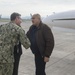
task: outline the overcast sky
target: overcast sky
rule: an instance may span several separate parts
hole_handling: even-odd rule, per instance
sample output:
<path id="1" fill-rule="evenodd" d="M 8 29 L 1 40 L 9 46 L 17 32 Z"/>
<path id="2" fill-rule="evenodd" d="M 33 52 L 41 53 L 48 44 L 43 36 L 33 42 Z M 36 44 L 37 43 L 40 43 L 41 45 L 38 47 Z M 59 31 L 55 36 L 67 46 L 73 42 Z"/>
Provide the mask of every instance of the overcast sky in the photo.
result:
<path id="1" fill-rule="evenodd" d="M 53 12 L 57 12 L 55 13 L 59 12 L 71 10 L 75 10 L 75 0 L 0 0 L 0 15 L 1 13 L 3 17 L 6 16 L 11 16 L 9 15 L 13 12 L 17 12 L 21 14 L 23 16 L 21 17 L 28 16 L 31 14 L 29 13 L 35 14 L 33 13 L 38 13 L 42 15 L 40 16 L 44 16 L 52 14 Z"/>

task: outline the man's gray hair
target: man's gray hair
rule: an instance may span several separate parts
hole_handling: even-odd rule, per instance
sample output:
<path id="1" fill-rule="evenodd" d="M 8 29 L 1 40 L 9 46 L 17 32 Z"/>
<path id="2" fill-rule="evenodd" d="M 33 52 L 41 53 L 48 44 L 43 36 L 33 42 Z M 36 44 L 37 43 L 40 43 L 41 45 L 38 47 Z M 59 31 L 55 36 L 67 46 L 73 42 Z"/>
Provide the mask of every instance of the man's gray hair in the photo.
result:
<path id="1" fill-rule="evenodd" d="M 34 14 L 33 13 L 32 18 L 35 17 L 39 18 L 41 21 L 41 17 L 40 14 Z"/>

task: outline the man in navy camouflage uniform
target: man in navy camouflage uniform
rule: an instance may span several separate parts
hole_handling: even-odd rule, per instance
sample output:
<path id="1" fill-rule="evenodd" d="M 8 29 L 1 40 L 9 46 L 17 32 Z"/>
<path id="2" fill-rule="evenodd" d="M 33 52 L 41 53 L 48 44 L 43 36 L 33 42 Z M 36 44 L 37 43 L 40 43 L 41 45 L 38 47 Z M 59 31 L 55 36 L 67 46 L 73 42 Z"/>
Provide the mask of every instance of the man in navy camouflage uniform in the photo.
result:
<path id="1" fill-rule="evenodd" d="M 20 16 L 21 16 L 19 13 L 15 20 L 6 24 L 2 25 L 0 25 L 0 75 L 12 75 L 13 71 L 14 56 L 14 46 L 17 45 L 20 41 L 22 45 L 27 49 L 30 47 L 30 42 L 26 35 L 25 36 L 25 31 L 20 27 L 16 24 L 15 25 L 15 21 L 18 22 L 19 21 L 20 23 L 21 19 Z"/>

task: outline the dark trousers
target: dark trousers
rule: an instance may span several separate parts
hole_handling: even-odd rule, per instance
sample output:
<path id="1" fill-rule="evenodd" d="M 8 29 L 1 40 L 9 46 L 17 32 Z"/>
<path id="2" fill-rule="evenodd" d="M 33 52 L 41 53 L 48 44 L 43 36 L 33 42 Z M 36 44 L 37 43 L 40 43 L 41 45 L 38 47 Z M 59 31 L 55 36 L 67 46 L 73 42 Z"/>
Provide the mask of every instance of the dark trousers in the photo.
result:
<path id="1" fill-rule="evenodd" d="M 14 64 L 13 73 L 12 75 L 18 75 L 18 70 L 20 58 L 21 55 L 17 54 L 15 55 L 14 56 L 14 60 L 15 60 Z"/>
<path id="2" fill-rule="evenodd" d="M 39 51 L 33 55 L 35 55 L 35 63 L 36 71 L 36 75 L 46 75 L 45 71 L 45 67 L 46 63 L 45 64 L 44 59 L 41 55 Z"/>

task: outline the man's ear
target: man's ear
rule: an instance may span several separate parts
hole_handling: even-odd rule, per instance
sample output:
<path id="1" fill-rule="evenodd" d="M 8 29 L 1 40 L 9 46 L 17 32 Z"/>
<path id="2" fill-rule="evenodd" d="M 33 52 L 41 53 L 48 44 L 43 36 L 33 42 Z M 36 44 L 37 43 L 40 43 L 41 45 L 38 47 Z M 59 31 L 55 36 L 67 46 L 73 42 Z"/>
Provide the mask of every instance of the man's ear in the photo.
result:
<path id="1" fill-rule="evenodd" d="M 14 22 L 15 21 L 16 24 L 17 18 L 15 18 Z"/>

